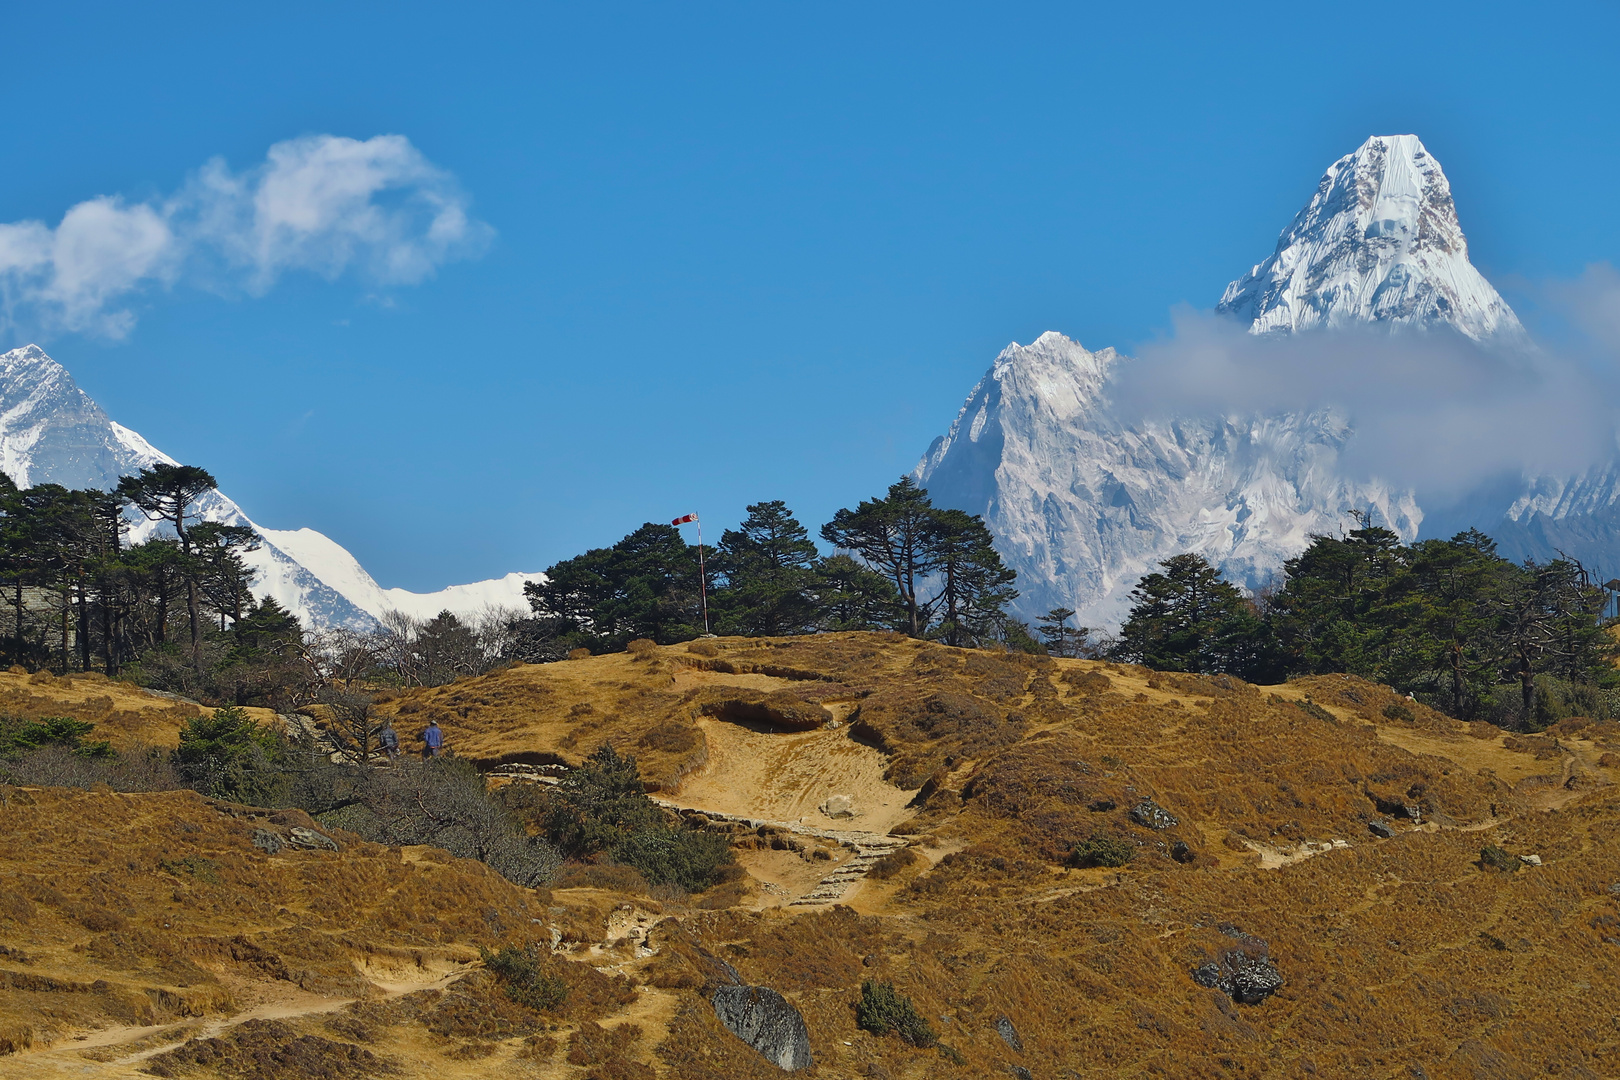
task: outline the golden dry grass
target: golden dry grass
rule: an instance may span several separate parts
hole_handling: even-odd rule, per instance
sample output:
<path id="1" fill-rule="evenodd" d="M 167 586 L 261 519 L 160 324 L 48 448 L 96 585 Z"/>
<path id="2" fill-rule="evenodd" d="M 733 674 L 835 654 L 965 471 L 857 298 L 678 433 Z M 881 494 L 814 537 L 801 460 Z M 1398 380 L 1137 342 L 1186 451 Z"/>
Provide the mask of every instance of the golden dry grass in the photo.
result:
<path id="1" fill-rule="evenodd" d="M 436 716 L 456 753 L 484 761 L 576 762 L 605 740 L 635 755 L 666 797 L 714 812 L 801 817 L 829 785 L 862 783 L 906 798 L 893 817 L 847 823 L 914 839 L 834 908 L 660 906 L 616 891 L 610 873 L 578 877 L 585 886 L 532 895 L 445 856 L 351 844 L 341 853 L 265 855 L 252 848 L 250 812 L 189 797 L 9 791 L 0 859 L 0 970 L 0 1041 L 33 1024 L 37 1046 L 0 1060 L 38 1067 L 96 1024 L 191 1023 L 252 1014 L 251 994 L 282 985 L 320 1001 L 360 1000 L 335 1012 L 282 1017 L 285 1047 L 307 1036 L 362 1048 L 407 1076 L 768 1077 L 780 1072 L 722 1028 L 702 995 L 730 974 L 782 991 L 805 1015 L 818 1077 L 1006 1077 L 1016 1065 L 1039 1077 L 1600 1077 L 1620 1074 L 1620 1033 L 1612 1023 L 1620 928 L 1620 725 L 1568 721 L 1543 736 L 1513 736 L 1460 724 L 1408 702 L 1411 720 L 1384 715 L 1399 699 L 1385 688 L 1333 675 L 1270 688 L 1109 664 L 958 650 L 887 635 L 838 634 L 796 639 L 728 639 L 504 670 L 387 702 L 401 729 Z M 514 1013 L 484 973 L 405 994 L 398 957 L 422 954 L 436 980 L 476 946 L 555 927 L 574 978 L 571 1010 L 543 1020 Z M 947 1054 L 860 1032 L 853 1007 L 867 978 L 892 981 L 938 1030 Z M 1198 964 L 1263 940 L 1286 980 L 1275 997 L 1247 1006 L 1192 981 Z M 1131 844 L 1137 856 L 1123 868 L 1064 869 L 1069 844 L 1100 834 Z M 811 854 L 775 846 L 776 831 L 742 855 L 817 875 Z M 1480 865 L 1486 843 L 1543 860 L 1510 874 Z M 1159 830 L 1134 822 L 1129 811 L 1148 798 L 1178 820 Z M 1019 1033 L 1020 1051 L 997 1032 L 1003 1017 Z M 306 1051 L 355 1056 L 308 1040 Z"/>

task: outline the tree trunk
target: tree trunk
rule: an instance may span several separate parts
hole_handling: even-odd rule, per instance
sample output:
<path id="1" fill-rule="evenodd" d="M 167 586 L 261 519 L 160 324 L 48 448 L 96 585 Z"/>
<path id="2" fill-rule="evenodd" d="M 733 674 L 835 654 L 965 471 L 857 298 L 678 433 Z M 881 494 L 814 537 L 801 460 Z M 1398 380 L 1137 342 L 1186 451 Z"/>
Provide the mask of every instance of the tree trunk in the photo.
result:
<path id="1" fill-rule="evenodd" d="M 104 672 L 109 678 L 116 675 L 115 645 L 114 641 L 116 622 L 112 611 L 114 600 L 104 578 L 100 588 L 102 623 Z"/>
<path id="2" fill-rule="evenodd" d="M 85 586 L 81 583 L 78 588 L 78 640 L 81 671 L 89 671 L 91 663 L 90 620 Z"/>
<path id="3" fill-rule="evenodd" d="M 70 592 L 65 586 L 61 594 L 62 601 L 60 613 L 61 661 L 61 669 L 64 674 L 69 670 L 69 635 L 71 604 Z"/>
<path id="4" fill-rule="evenodd" d="M 187 581 L 187 603 L 194 667 L 201 671 L 199 607 L 196 583 L 193 579 Z"/>

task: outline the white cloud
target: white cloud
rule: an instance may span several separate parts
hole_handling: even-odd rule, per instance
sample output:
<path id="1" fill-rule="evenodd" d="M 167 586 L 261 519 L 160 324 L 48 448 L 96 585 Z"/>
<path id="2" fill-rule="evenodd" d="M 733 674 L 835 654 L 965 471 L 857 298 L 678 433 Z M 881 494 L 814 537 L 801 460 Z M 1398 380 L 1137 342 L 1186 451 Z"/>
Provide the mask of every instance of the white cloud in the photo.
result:
<path id="1" fill-rule="evenodd" d="M 1422 497 L 1455 497 L 1503 474 L 1570 475 L 1611 458 L 1616 450 L 1616 366 L 1613 351 L 1600 363 L 1546 348 L 1506 352 L 1488 348 L 1450 332 L 1392 332 L 1380 327 L 1257 337 L 1225 318 L 1185 310 L 1176 314 L 1174 335 L 1140 349 L 1140 359 L 1124 368 L 1114 395 L 1126 416 L 1241 415 L 1333 409 L 1355 430 L 1343 459 L 1349 470 L 1415 488 Z M 1592 314 L 1588 343 L 1598 343 L 1604 300 L 1613 298 L 1602 275 L 1589 275 L 1578 285 L 1580 310 Z"/>
<path id="2" fill-rule="evenodd" d="M 37 220 L 0 225 L 0 294 L 6 319 L 118 337 L 129 333 L 136 316 L 124 305 L 143 289 L 171 286 L 182 278 L 261 295 L 288 271 L 309 271 L 331 280 L 351 270 L 378 287 L 417 284 L 446 262 L 481 254 L 494 230 L 468 215 L 466 200 L 450 175 L 432 164 L 403 136 L 382 135 L 364 141 L 322 134 L 276 143 L 260 166 L 234 174 L 222 160 L 209 161 L 174 197 L 130 204 L 117 197 L 96 197 L 71 207 L 55 229 Z"/>

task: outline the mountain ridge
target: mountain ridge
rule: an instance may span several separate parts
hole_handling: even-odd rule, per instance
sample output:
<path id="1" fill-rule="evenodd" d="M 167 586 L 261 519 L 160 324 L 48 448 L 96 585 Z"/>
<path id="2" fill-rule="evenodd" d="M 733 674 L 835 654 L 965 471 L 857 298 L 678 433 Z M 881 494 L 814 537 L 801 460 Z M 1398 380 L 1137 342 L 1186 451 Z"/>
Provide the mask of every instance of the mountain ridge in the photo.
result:
<path id="1" fill-rule="evenodd" d="M 1345 476 L 1339 460 L 1353 433 L 1348 417 L 1335 408 L 1272 413 L 1211 408 L 1207 415 L 1127 420 L 1109 402 L 1110 388 L 1131 360 L 1111 348 L 1092 352 L 1059 333 L 1047 332 L 1028 345 L 1009 344 L 974 388 L 946 435 L 936 438 L 911 474 L 941 504 L 983 515 L 1007 564 L 1019 572 L 1017 614 L 1032 619 L 1057 606 L 1075 609 L 1083 625 L 1116 628 L 1128 612 L 1130 589 L 1162 559 L 1183 552 L 1202 553 L 1232 581 L 1253 591 L 1263 587 L 1318 534 L 1338 533 L 1364 520 L 1387 526 L 1408 542 L 1418 538 L 1426 516 L 1414 492 L 1382 481 Z M 1374 325 L 1412 333 L 1455 332 L 1493 352 L 1534 349 L 1515 313 L 1470 262 L 1446 174 L 1414 135 L 1374 136 L 1330 166 L 1303 208 L 1282 232 L 1272 254 L 1227 286 L 1216 310 L 1258 336 Z M 1526 481 L 1506 497 L 1470 507 L 1466 521 L 1503 529 L 1504 551 L 1546 558 L 1561 535 L 1590 545 L 1592 527 L 1611 537 L 1620 531 L 1620 468 L 1572 480 Z M 1569 516 L 1577 503 L 1604 507 L 1609 523 Z"/>
<path id="2" fill-rule="evenodd" d="M 61 365 L 35 344 L 0 353 L 0 468 L 22 488 L 50 482 L 73 488 L 112 489 L 120 478 L 158 463 L 179 464 L 138 433 L 112 420 Z M 343 546 L 312 529 L 274 530 L 258 525 L 230 498 L 215 488 L 197 500 L 198 519 L 250 527 L 261 538 L 260 548 L 243 556 L 255 573 L 255 594 L 274 598 L 310 628 L 369 629 L 392 610 L 418 618 L 430 618 L 443 609 L 471 615 L 488 606 L 524 606 L 522 582 L 540 575 L 514 574 L 428 593 L 381 588 Z M 130 539 L 137 543 L 159 532 L 159 525 L 135 513 L 130 519 Z"/>

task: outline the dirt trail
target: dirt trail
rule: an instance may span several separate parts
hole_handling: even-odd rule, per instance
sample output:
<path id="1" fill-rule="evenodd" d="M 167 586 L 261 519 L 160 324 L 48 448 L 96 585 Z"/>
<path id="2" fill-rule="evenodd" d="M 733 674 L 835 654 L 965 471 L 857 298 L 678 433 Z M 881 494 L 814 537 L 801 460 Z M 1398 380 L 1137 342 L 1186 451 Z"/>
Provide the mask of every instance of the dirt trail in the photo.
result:
<path id="1" fill-rule="evenodd" d="M 806 888 L 792 884 L 776 889 L 790 906 L 819 906 L 845 900 L 856 890 L 876 861 L 910 842 L 887 833 L 912 813 L 908 806 L 913 794 L 883 779 L 888 760 L 882 752 L 852 737 L 849 727 L 839 721 L 851 708 L 833 705 L 834 726 L 798 733 L 710 718 L 697 720 L 708 747 L 708 764 L 660 800 L 663 805 L 757 828 L 765 826 L 830 843 L 851 853 Z M 822 810 L 833 796 L 847 799 L 849 817 L 834 818 Z"/>
<path id="2" fill-rule="evenodd" d="M 257 982 L 246 988 L 259 1000 L 256 1005 L 228 1016 L 203 1020 L 189 1019 L 166 1025 L 108 1027 L 77 1038 L 0 1059 L 0 1077 L 24 1077 L 54 1080 L 58 1077 L 143 1078 L 147 1075 L 138 1070 L 150 1058 L 178 1047 L 193 1038 L 213 1038 L 251 1020 L 290 1020 L 335 1012 L 358 999 L 352 997 L 332 998 L 311 994 L 287 984 Z M 472 969 L 474 964 L 453 964 L 422 970 L 433 978 L 399 981 L 396 969 L 385 969 L 395 981 L 371 980 L 387 1000 L 420 990 L 442 989 Z M 129 1052 L 117 1057 L 117 1048 L 127 1048 Z M 92 1057 L 85 1054 L 86 1050 L 100 1051 Z"/>

